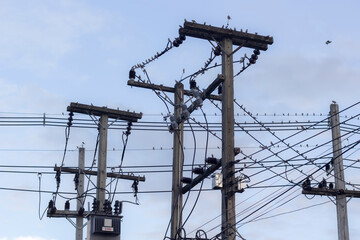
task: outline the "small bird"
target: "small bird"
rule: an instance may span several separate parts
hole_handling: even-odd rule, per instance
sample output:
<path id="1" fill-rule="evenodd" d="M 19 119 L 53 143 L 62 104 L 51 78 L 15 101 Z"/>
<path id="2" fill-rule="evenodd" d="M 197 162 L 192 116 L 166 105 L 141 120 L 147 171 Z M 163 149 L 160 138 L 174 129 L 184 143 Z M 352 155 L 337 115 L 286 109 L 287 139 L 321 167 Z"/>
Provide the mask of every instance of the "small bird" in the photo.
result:
<path id="1" fill-rule="evenodd" d="M 327 45 L 331 43 L 333 41 L 328 40 L 325 42 Z"/>

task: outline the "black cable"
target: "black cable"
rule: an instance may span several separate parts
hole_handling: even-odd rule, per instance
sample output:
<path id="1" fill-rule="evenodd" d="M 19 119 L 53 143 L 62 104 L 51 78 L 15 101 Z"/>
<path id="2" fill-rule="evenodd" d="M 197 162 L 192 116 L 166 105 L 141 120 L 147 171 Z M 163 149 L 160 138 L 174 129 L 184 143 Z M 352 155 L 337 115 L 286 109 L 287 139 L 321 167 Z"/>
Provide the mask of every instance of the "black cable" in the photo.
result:
<path id="1" fill-rule="evenodd" d="M 263 205 L 252 212 L 241 219 L 235 223 L 235 226 L 241 222 L 242 221 L 249 217 L 260 210 L 268 205 L 280 197 L 288 192 L 296 186 L 300 185 L 300 184 L 308 177 L 304 178 L 300 181 L 299 181 L 288 189 L 282 193 L 272 199 Z M 311 176 L 323 169 L 321 168 L 320 168 L 316 170 L 311 174 L 308 176 Z M 224 229 L 218 234 L 215 236 L 218 236 L 228 229 L 230 227 L 226 227 L 228 228 Z M 358 144 L 360 143 L 360 139 L 355 145 L 355 143 L 353 147 L 357 145 Z M 347 151 L 350 150 L 349 148 Z M 232 227 L 234 226 L 229 226 Z"/>
<path id="2" fill-rule="evenodd" d="M 293 210 L 280 213 L 270 216 L 256 219 L 257 220 L 251 220 L 247 222 L 244 222 L 242 226 L 246 224 L 262 220 L 270 219 L 275 217 L 280 216 L 287 214 L 296 212 L 307 209 L 322 205 L 326 204 L 332 201 L 330 200 L 327 201 L 322 203 L 315 204 L 305 207 L 300 208 Z"/>
<path id="3" fill-rule="evenodd" d="M 194 143 L 194 150 L 193 155 L 192 162 L 191 166 L 192 165 L 191 177 L 189 178 L 193 179 L 193 173 L 194 175 L 193 171 L 195 162 L 196 152 L 197 144 L 196 137 L 194 132 L 192 132 L 193 139 Z M 181 214 L 179 215 L 182 215 L 184 209 L 188 201 L 191 191 L 192 190 L 189 190 L 184 203 L 181 210 Z M 182 222 L 182 227 L 180 228 L 179 229 L 183 228 L 183 226 L 184 226 L 187 220 L 186 218 L 186 221 L 185 220 L 183 224 Z M 187 122 L 189 124 L 190 128 L 192 128 L 191 124 L 188 119 Z"/>
<path id="4" fill-rule="evenodd" d="M 67 150 L 68 143 L 70 132 L 71 121 L 69 120 L 68 126 L 65 129 L 65 144 L 62 161 L 60 166 L 60 170 L 57 173 L 55 177 L 57 182 L 56 192 L 55 193 L 53 197 L 54 205 L 56 204 L 56 198 L 59 191 L 60 184 L 61 178 L 61 174 L 62 168 L 64 164 L 66 154 Z"/>
<path id="5" fill-rule="evenodd" d="M 95 164 L 96 159 L 96 155 L 99 143 L 100 135 L 99 129 L 98 128 L 98 132 L 96 140 L 95 148 L 92 161 L 92 165 L 91 166 L 88 170 L 92 170 Z M 85 192 L 87 193 L 88 192 L 90 183 L 91 175 L 90 175 L 88 180 L 87 187 Z M 83 207 L 86 201 L 87 194 L 85 194 L 84 199 L 82 203 L 82 205 Z"/>
<path id="6" fill-rule="evenodd" d="M 192 208 L 184 222 L 183 221 L 182 228 L 183 228 L 193 212 L 196 206 L 200 196 L 202 189 L 204 181 L 202 181 L 200 185 L 200 189 L 199 190 L 195 201 Z M 206 144 L 205 150 L 205 154 L 204 159 L 208 158 L 207 157 L 207 150 L 209 138 L 209 131 L 207 131 Z M 204 117 L 206 124 L 207 125 L 207 120 L 206 115 L 201 107 L 200 108 L 201 110 L 204 116 Z M 206 168 L 206 161 L 205 164 L 204 168 Z"/>
<path id="7" fill-rule="evenodd" d="M 129 134 L 126 134 L 124 131 L 122 137 L 125 135 L 126 136 L 125 141 L 123 138 L 123 149 L 120 163 L 119 168 L 119 174 L 120 174 L 122 170 L 122 166 L 125 154 L 125 151 L 127 146 L 128 138 Z M 116 183 L 114 188 L 114 192 L 112 198 L 110 202 L 113 202 L 119 179 L 120 178 L 116 178 Z M 109 194 L 109 198 L 111 197 Z"/>

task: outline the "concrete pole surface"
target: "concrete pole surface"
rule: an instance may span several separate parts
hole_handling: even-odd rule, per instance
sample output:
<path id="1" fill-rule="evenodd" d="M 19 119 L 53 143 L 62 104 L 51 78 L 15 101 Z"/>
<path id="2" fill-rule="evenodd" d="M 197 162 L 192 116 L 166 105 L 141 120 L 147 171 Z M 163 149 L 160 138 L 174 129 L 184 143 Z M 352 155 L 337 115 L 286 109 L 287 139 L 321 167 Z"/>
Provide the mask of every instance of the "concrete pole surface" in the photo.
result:
<path id="1" fill-rule="evenodd" d="M 173 165 L 172 188 L 172 203 L 171 212 L 172 216 L 171 229 L 171 239 L 175 239 L 179 228 L 182 226 L 182 184 L 181 180 L 183 175 L 182 171 L 183 169 L 183 123 L 179 123 L 179 130 L 174 131 L 173 136 Z M 181 105 L 184 101 L 184 87 L 182 83 L 176 83 L 175 85 L 174 100 L 175 104 L 174 109 L 174 114 L 176 120 L 181 116 L 182 110 Z"/>
<path id="2" fill-rule="evenodd" d="M 332 131 L 333 156 L 334 164 L 335 189 L 340 189 L 345 190 L 345 182 L 343 165 L 342 148 L 340 128 L 339 111 L 338 104 L 331 104 L 330 109 L 331 118 L 330 120 Z M 349 240 L 349 234 L 347 212 L 347 203 L 345 195 L 337 195 L 336 198 L 337 220 L 338 228 L 338 240 Z"/>
<path id="3" fill-rule="evenodd" d="M 77 189 L 78 189 L 78 197 L 79 197 L 77 201 L 77 210 L 78 212 L 80 208 L 83 207 L 83 198 L 81 197 L 84 192 L 84 174 L 81 172 L 84 170 L 85 164 L 85 148 L 81 147 L 80 146 L 79 151 L 78 165 L 79 171 L 79 181 Z M 76 218 L 76 235 L 75 239 L 78 240 L 83 240 L 83 216 L 79 216 L 77 217 Z"/>
<path id="4" fill-rule="evenodd" d="M 234 104 L 233 65 L 232 44 L 232 39 L 225 39 L 221 42 L 223 50 L 222 57 L 222 73 L 224 76 L 224 80 L 222 90 L 222 171 L 223 177 L 222 200 L 222 240 L 232 240 L 236 237 L 234 229 L 236 220 L 235 211 L 235 194 L 234 159 Z"/>
<path id="5" fill-rule="evenodd" d="M 106 170 L 107 164 L 107 142 L 108 120 L 108 116 L 103 114 L 100 118 L 99 133 L 100 133 L 99 142 L 98 164 L 97 186 L 96 197 L 99 202 L 99 212 L 103 211 L 103 207 L 105 200 L 106 192 L 106 188 L 107 168 Z"/>

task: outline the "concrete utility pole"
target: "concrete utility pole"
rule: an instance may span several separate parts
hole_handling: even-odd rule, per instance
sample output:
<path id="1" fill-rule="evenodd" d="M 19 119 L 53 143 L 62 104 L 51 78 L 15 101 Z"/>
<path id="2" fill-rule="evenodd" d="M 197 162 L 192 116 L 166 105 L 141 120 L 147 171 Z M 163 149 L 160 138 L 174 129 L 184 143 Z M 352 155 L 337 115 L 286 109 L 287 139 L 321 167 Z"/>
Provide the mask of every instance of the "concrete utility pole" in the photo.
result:
<path id="1" fill-rule="evenodd" d="M 221 162 L 223 178 L 222 199 L 222 214 L 221 235 L 223 240 L 233 240 L 236 236 L 235 227 L 236 229 L 235 202 L 235 188 L 234 163 L 234 111 L 233 64 L 233 55 L 239 48 L 243 47 L 252 48 L 258 50 L 267 50 L 269 44 L 273 44 L 273 38 L 269 36 L 263 36 L 256 34 L 251 34 L 246 32 L 233 30 L 232 29 L 215 27 L 208 25 L 185 21 L 184 26 L 179 28 L 179 34 L 181 34 L 210 41 L 215 41 L 218 43 L 222 53 L 222 73 L 224 77 L 224 81 L 222 87 L 222 158 Z M 237 50 L 232 50 L 233 45 L 239 46 Z"/>
<path id="2" fill-rule="evenodd" d="M 345 190 L 345 184 L 343 164 L 342 149 L 340 128 L 339 111 L 338 104 L 331 104 L 330 109 L 330 113 L 331 117 L 330 121 L 332 132 L 333 154 L 334 166 L 335 188 L 339 190 Z M 342 195 L 338 195 L 336 198 L 337 220 L 338 224 L 338 240 L 349 240 L 348 218 L 347 215 L 347 205 L 346 196 Z"/>
<path id="3" fill-rule="evenodd" d="M 79 176 L 79 182 L 77 188 L 78 193 L 77 206 L 77 210 L 78 212 L 83 205 L 84 205 L 82 196 L 84 192 L 84 175 L 83 171 L 85 166 L 85 148 L 81 147 L 80 146 L 79 151 L 78 165 L 79 171 L 78 170 Z M 83 240 L 83 216 L 77 216 L 76 219 L 76 234 L 75 239 L 78 240 Z"/>
<path id="4" fill-rule="evenodd" d="M 172 188 L 172 208 L 171 235 L 171 239 L 175 239 L 179 229 L 182 225 L 182 195 L 181 191 L 182 187 L 182 183 L 181 181 L 183 174 L 182 169 L 183 171 L 183 123 L 180 123 L 178 129 L 174 131 L 173 138 L 173 165 Z M 182 110 L 181 106 L 184 102 L 184 87 L 182 83 L 176 83 L 174 89 L 175 89 L 174 96 L 174 114 L 176 120 L 181 117 Z"/>
<path id="5" fill-rule="evenodd" d="M 176 232 L 181 222 L 181 217 L 178 213 L 182 207 L 178 205 L 181 200 L 179 197 L 180 190 L 183 195 L 210 174 L 222 166 L 225 186 L 222 190 L 222 240 L 231 240 L 235 239 L 235 188 L 234 165 L 234 156 L 239 150 L 234 148 L 234 114 L 233 97 L 234 93 L 233 84 L 233 54 L 242 47 L 252 48 L 259 52 L 259 50 L 267 50 L 268 44 L 273 44 L 273 38 L 269 36 L 262 36 L 257 34 L 251 34 L 246 32 L 233 30 L 226 28 L 219 28 L 204 24 L 198 24 L 194 22 L 187 22 L 185 19 L 184 27 L 180 26 L 179 33 L 180 37 L 188 36 L 203 39 L 210 41 L 221 42 L 220 47 L 222 54 L 222 63 L 223 75 L 219 75 L 201 94 L 202 101 L 207 98 L 215 100 L 222 100 L 222 118 L 223 122 L 222 133 L 223 140 L 222 149 L 222 158 L 215 166 L 210 167 L 184 187 L 178 184 L 178 180 L 181 175 L 179 161 L 181 158 L 179 150 L 174 149 L 176 146 L 180 146 L 176 130 L 174 136 L 173 186 L 171 239 L 175 239 Z M 128 85 L 166 92 L 176 92 L 178 89 L 164 86 L 134 81 L 135 73 L 132 68 L 129 74 L 130 78 Z M 223 81 L 223 93 L 222 97 L 210 95 Z M 192 104 L 186 109 L 189 114 L 195 110 L 198 106 Z M 186 118 L 181 117 L 180 119 L 175 117 L 177 124 L 181 125 Z M 189 91 L 184 90 L 184 95 L 194 95 Z M 239 46 L 233 53 L 232 49 L 233 45 Z M 176 103 L 174 115 L 178 114 L 176 108 Z"/>
<path id="6" fill-rule="evenodd" d="M 119 209 L 119 205 L 116 206 L 116 210 L 112 211 L 109 205 L 107 211 L 104 210 L 104 206 L 106 194 L 106 177 L 112 177 L 122 179 L 137 181 L 145 181 L 145 177 L 136 176 L 128 174 L 128 175 L 113 173 L 107 173 L 106 169 L 107 165 L 106 157 L 107 153 L 107 141 L 108 119 L 110 118 L 118 120 L 123 120 L 131 122 L 135 122 L 142 117 L 142 114 L 133 112 L 123 111 L 116 109 L 112 109 L 105 107 L 100 107 L 76 103 L 71 103 L 67 110 L 70 112 L 75 112 L 100 117 L 99 124 L 99 133 L 100 137 L 99 142 L 98 171 L 84 170 L 84 148 L 79 149 L 79 168 L 57 167 L 56 165 L 53 170 L 78 174 L 79 174 L 79 183 L 78 188 L 80 196 L 84 191 L 84 174 L 97 176 L 97 186 L 96 197 L 99 202 L 98 209 L 94 209 L 93 211 L 84 211 L 84 204 L 79 198 L 77 205 L 77 210 L 73 211 L 67 208 L 64 210 L 57 210 L 55 206 L 53 206 L 48 210 L 47 215 L 49 217 L 55 217 L 59 218 L 63 217 L 68 218 L 76 218 L 76 239 L 82 239 L 82 230 L 83 217 L 88 216 L 88 240 L 104 240 L 102 239 L 116 240 L 120 239 L 120 225 L 122 216 L 120 214 Z M 119 204 L 118 200 L 114 207 Z"/>
<path id="7" fill-rule="evenodd" d="M 233 79 L 233 65 L 232 48 L 233 44 L 231 39 L 226 38 L 221 42 L 223 47 L 222 58 L 222 73 L 224 77 L 222 92 L 222 171 L 223 177 L 222 200 L 222 239 L 228 239 L 230 240 L 235 239 L 235 233 L 233 229 L 235 226 L 235 180 L 234 171 L 235 173 L 234 158 L 234 105 L 233 98 L 234 100 Z"/>
<path id="8" fill-rule="evenodd" d="M 97 185 L 96 198 L 99 202 L 99 211 L 103 211 L 104 201 L 105 203 L 106 190 L 107 166 L 107 142 L 108 120 L 108 116 L 104 114 L 105 115 L 101 115 L 99 123 L 99 143 L 98 164 Z"/>
<path id="9" fill-rule="evenodd" d="M 304 194 L 311 195 L 332 196 L 336 197 L 337 220 L 338 234 L 338 240 L 349 240 L 348 218 L 347 215 L 347 197 L 356 198 L 360 198 L 360 191 L 350 190 L 345 189 L 345 182 L 343 164 L 342 149 L 340 127 L 339 113 L 339 109 L 338 104 L 335 103 L 330 105 L 330 124 L 332 131 L 333 155 L 333 164 L 335 183 L 335 188 L 325 185 L 327 184 L 319 184 L 319 188 L 312 188 L 309 180 L 308 184 L 304 184 L 302 193 Z"/>
<path id="10" fill-rule="evenodd" d="M 181 120 L 181 116 L 182 110 L 181 105 L 184 101 L 184 95 L 189 96 L 193 96 L 193 93 L 189 90 L 184 90 L 183 83 L 176 83 L 174 87 L 169 87 L 161 85 L 151 84 L 138 81 L 134 81 L 133 79 L 128 80 L 128 85 L 138 87 L 166 92 L 174 93 L 174 100 L 175 104 L 174 109 L 174 116 L 177 121 L 178 125 L 178 129 L 174 131 L 173 142 L 173 165 L 172 188 L 172 192 L 171 215 L 172 219 L 171 224 L 171 238 L 175 239 L 178 230 L 182 225 L 182 196 L 185 192 L 183 190 L 182 184 L 183 154 L 183 121 Z M 211 94 L 214 90 L 223 80 L 223 76 L 219 75 L 207 89 L 203 91 L 202 98 L 204 99 L 206 98 L 218 101 L 220 101 L 222 97 L 215 95 Z M 196 109 L 190 107 L 188 108 L 189 114 Z M 219 165 L 217 169 L 221 166 Z"/>

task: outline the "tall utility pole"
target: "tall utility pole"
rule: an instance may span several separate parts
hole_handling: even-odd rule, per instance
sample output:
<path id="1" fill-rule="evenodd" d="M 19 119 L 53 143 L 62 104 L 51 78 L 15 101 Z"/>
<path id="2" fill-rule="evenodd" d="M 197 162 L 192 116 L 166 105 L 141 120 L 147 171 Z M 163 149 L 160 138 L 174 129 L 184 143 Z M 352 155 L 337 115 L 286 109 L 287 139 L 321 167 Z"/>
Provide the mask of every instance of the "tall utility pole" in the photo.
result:
<path id="1" fill-rule="evenodd" d="M 235 213 L 235 186 L 234 165 L 235 161 L 234 156 L 234 106 L 233 102 L 234 98 L 233 77 L 233 55 L 239 48 L 243 47 L 252 48 L 258 50 L 267 50 L 269 44 L 273 44 L 273 38 L 269 36 L 263 36 L 256 34 L 251 34 L 246 32 L 233 30 L 232 29 L 215 27 L 208 25 L 185 21 L 184 26 L 179 28 L 179 34 L 211 41 L 217 41 L 222 52 L 222 72 L 224 79 L 222 90 L 222 162 L 221 162 L 223 178 L 222 199 L 222 214 L 221 235 L 223 240 L 231 240 L 235 239 L 236 218 Z M 233 45 L 239 46 L 237 50 L 232 50 Z"/>
<path id="2" fill-rule="evenodd" d="M 181 106 L 184 102 L 184 95 L 189 96 L 193 96 L 193 93 L 189 90 L 184 90 L 183 83 L 176 83 L 174 88 L 166 86 L 147 83 L 136 81 L 133 79 L 128 80 L 128 85 L 138 87 L 161 91 L 174 93 L 174 100 L 175 104 L 174 109 L 174 116 L 178 124 L 178 128 L 174 129 L 173 144 L 173 166 L 172 187 L 171 220 L 171 239 L 175 239 L 179 229 L 182 225 L 182 196 L 185 192 L 183 190 L 182 183 L 183 157 L 183 129 L 182 108 Z M 208 88 L 204 90 L 201 96 L 203 100 L 206 98 L 218 101 L 220 101 L 222 97 L 215 95 L 211 94 L 216 88 L 223 80 L 223 76 L 219 75 Z M 187 110 L 191 113 L 195 109 L 190 106 Z M 217 169 L 221 166 L 219 166 L 215 169 Z"/>
<path id="3" fill-rule="evenodd" d="M 137 113 L 104 107 L 100 107 L 76 103 L 71 103 L 67 110 L 70 112 L 80 113 L 92 116 L 96 116 L 100 118 L 98 125 L 100 138 L 99 139 L 98 171 L 84 170 L 84 148 L 79 149 L 79 168 L 59 167 L 55 166 L 53 170 L 79 174 L 79 183 L 78 188 L 80 196 L 84 191 L 84 174 L 97 176 L 96 196 L 97 204 L 94 205 L 92 211 L 85 211 L 83 202 L 79 199 L 76 212 L 71 210 L 67 207 L 63 210 L 58 210 L 50 200 L 47 216 L 60 218 L 64 217 L 68 219 L 72 218 L 76 218 L 76 239 L 82 239 L 82 231 L 81 233 L 83 217 L 88 217 L 88 231 L 87 240 L 102 240 L 106 239 L 113 240 L 120 240 L 120 225 L 122 217 L 119 212 L 120 206 L 120 202 L 116 201 L 113 213 L 111 206 L 111 202 L 106 203 L 106 210 L 104 206 L 106 195 L 106 178 L 109 177 L 137 181 L 145 181 L 145 177 L 135 176 L 130 174 L 110 173 L 106 172 L 107 162 L 106 158 L 107 152 L 107 135 L 109 118 L 117 120 L 124 120 L 130 122 L 135 122 L 142 117 L 142 113 Z"/>
<path id="4" fill-rule="evenodd" d="M 222 92 L 222 171 L 223 177 L 222 200 L 222 239 L 228 239 L 230 240 L 235 239 L 235 233 L 233 229 L 235 226 L 235 180 L 234 171 L 235 173 L 234 158 L 234 105 L 233 98 L 234 100 L 233 75 L 233 70 L 232 39 L 227 38 L 222 41 L 222 73 L 224 77 Z"/>
<path id="5" fill-rule="evenodd" d="M 107 164 L 107 142 L 108 120 L 108 115 L 103 114 L 101 115 L 99 123 L 99 143 L 98 164 L 97 185 L 96 198 L 99 202 L 99 211 L 102 211 L 105 200 L 106 192 L 106 188 L 107 168 L 106 170 Z"/>
<path id="6" fill-rule="evenodd" d="M 84 175 L 83 171 L 85 166 L 85 148 L 81 147 L 79 149 L 78 165 L 79 181 L 77 188 L 78 193 L 77 206 L 77 211 L 79 211 L 81 207 L 82 208 L 84 204 L 83 201 L 84 185 Z M 76 234 L 75 239 L 78 240 L 83 240 L 83 216 L 77 216 L 76 219 Z"/>
<path id="7" fill-rule="evenodd" d="M 183 171 L 183 123 L 180 123 L 178 127 L 174 132 L 173 137 L 173 165 L 172 188 L 172 208 L 171 234 L 171 239 L 175 239 L 179 229 L 182 224 L 182 195 L 181 191 L 182 187 L 182 183 L 181 181 L 183 174 L 182 169 Z M 182 83 L 176 83 L 174 87 L 175 90 L 174 95 L 174 116 L 176 120 L 181 117 L 182 110 L 181 106 L 184 102 L 184 87 Z"/>
<path id="8" fill-rule="evenodd" d="M 347 212 L 347 197 L 356 198 L 360 198 L 360 191 L 350 190 L 345 189 L 345 182 L 343 164 L 342 149 L 340 127 L 339 113 L 339 109 L 338 104 L 335 103 L 330 105 L 330 124 L 332 131 L 333 155 L 333 164 L 335 183 L 335 188 L 331 187 L 326 184 L 319 184 L 319 188 L 312 188 L 309 180 L 307 184 L 303 184 L 303 189 L 302 193 L 309 195 L 334 196 L 336 199 L 337 218 L 338 236 L 338 240 L 349 240 L 349 234 Z"/>
<path id="9" fill-rule="evenodd" d="M 252 48 L 256 50 L 258 54 L 260 50 L 267 50 L 269 44 L 273 44 L 273 38 L 269 36 L 262 36 L 257 34 L 251 34 L 246 32 L 233 30 L 228 28 L 219 28 L 204 24 L 200 24 L 185 21 L 184 26 L 180 26 L 179 33 L 181 38 L 185 36 L 194 37 L 210 41 L 214 41 L 218 43 L 222 53 L 222 68 L 223 74 L 218 76 L 201 95 L 202 100 L 207 98 L 222 101 L 222 119 L 223 123 L 222 132 L 223 141 L 222 146 L 222 159 L 212 167 L 206 169 L 204 173 L 200 175 L 183 188 L 178 182 L 181 175 L 179 161 L 182 162 L 182 157 L 176 147 L 182 146 L 179 143 L 180 138 L 175 130 L 174 137 L 173 184 L 171 239 L 175 239 L 177 228 L 180 226 L 181 218 L 179 210 L 181 214 L 180 197 L 180 190 L 182 194 L 188 191 L 207 176 L 222 166 L 223 175 L 222 204 L 222 240 L 231 240 L 235 239 L 235 197 L 234 156 L 238 151 L 234 146 L 234 112 L 233 97 L 234 93 L 233 84 L 233 54 L 242 47 Z M 134 81 L 135 75 L 135 71 L 132 69 L 129 74 L 130 79 L 128 85 L 166 92 L 177 92 L 177 89 L 164 86 Z M 211 95 L 214 89 L 223 82 L 223 94 L 221 98 Z M 186 117 L 177 118 L 177 104 L 175 104 L 175 118 L 178 125 L 182 124 Z M 192 104 L 186 110 L 188 115 L 198 107 L 198 106 Z M 184 90 L 184 95 L 194 95 L 189 91 Z M 235 51 L 232 51 L 233 44 L 239 46 Z M 252 59 L 254 64 L 256 59 Z"/>
<path id="10" fill-rule="evenodd" d="M 106 195 L 106 183 L 107 173 L 106 169 L 107 165 L 107 140 L 108 122 L 109 118 L 117 119 L 122 120 L 126 120 L 132 122 L 136 121 L 142 117 L 142 114 L 127 112 L 115 109 L 110 109 L 106 107 L 99 107 L 95 106 L 76 103 L 71 103 L 67 110 L 73 112 L 81 113 L 100 117 L 99 126 L 99 150 L 98 161 L 97 182 L 96 197 L 99 202 L 99 209 L 100 213 L 103 209 Z"/>
<path id="11" fill-rule="evenodd" d="M 340 129 L 339 113 L 339 109 L 338 104 L 335 103 L 330 105 L 330 113 L 331 117 L 330 121 L 332 132 L 333 155 L 334 165 L 335 188 L 341 190 L 345 190 L 345 184 L 343 164 L 342 149 Z M 347 205 L 346 196 L 342 195 L 337 195 L 336 198 L 337 220 L 338 228 L 338 240 L 349 240 L 348 218 L 347 215 Z"/>

